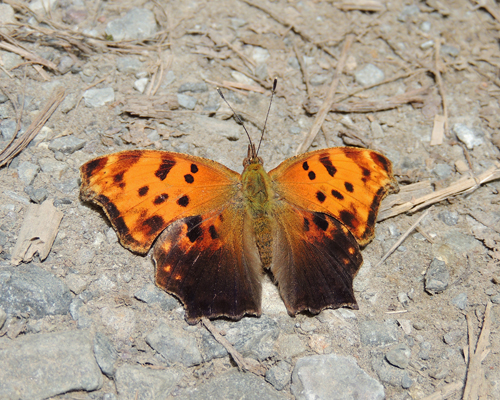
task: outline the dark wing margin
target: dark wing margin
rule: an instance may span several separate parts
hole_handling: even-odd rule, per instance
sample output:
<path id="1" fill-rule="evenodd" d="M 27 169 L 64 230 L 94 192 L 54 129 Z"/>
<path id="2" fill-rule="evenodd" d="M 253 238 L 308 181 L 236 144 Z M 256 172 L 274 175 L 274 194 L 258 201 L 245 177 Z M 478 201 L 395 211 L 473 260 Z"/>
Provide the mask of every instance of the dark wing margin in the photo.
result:
<path id="1" fill-rule="evenodd" d="M 156 266 L 156 284 L 182 301 L 186 310 L 186 320 L 191 324 L 197 323 L 202 317 L 215 318 L 223 316 L 237 321 L 245 315 L 259 316 L 261 312 L 261 284 L 262 268 L 251 225 L 241 210 L 228 209 L 224 211 L 218 210 L 202 216 L 194 216 L 177 220 L 167 227 L 154 246 L 153 258 Z"/>

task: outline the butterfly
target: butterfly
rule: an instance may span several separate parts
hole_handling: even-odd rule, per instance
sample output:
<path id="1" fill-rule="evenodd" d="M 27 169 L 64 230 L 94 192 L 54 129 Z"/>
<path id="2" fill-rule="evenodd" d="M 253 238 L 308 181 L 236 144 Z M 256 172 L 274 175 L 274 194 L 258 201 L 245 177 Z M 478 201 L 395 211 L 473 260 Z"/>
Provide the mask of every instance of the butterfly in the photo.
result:
<path id="1" fill-rule="evenodd" d="M 224 316 L 237 321 L 244 315 L 261 315 L 261 281 L 265 270 L 269 270 L 277 283 L 280 294 L 290 315 L 305 311 L 315 314 L 326 308 L 350 307 L 358 309 L 352 286 L 354 278 L 362 263 L 360 248 L 372 239 L 379 206 L 389 189 L 396 187 L 390 160 L 376 151 L 350 147 L 339 147 L 313 151 L 287 159 L 270 172 L 266 172 L 254 146 L 250 144 L 242 175 L 212 160 L 180 153 L 150 150 L 131 150 L 98 157 L 81 166 L 81 198 L 98 204 L 103 208 L 124 247 L 141 254 L 146 254 L 155 241 L 152 257 L 156 268 L 156 284 L 181 300 L 185 307 L 187 321 L 194 324 L 203 317 L 214 318 Z"/>

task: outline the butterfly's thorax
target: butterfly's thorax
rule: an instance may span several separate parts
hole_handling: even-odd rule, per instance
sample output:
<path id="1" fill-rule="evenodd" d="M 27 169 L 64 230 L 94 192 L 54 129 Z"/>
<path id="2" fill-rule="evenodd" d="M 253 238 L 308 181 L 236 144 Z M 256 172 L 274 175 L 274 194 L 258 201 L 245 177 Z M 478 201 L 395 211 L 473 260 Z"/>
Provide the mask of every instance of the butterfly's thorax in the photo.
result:
<path id="1" fill-rule="evenodd" d="M 270 210 L 275 193 L 272 187 L 272 183 L 270 178 L 259 159 L 254 159 L 247 164 L 242 175 L 242 185 L 243 193 L 247 214 L 251 219 L 253 227 L 255 233 L 256 243 L 259 250 L 260 257 L 264 267 L 269 267 L 272 257 L 272 220 L 270 216 Z"/>

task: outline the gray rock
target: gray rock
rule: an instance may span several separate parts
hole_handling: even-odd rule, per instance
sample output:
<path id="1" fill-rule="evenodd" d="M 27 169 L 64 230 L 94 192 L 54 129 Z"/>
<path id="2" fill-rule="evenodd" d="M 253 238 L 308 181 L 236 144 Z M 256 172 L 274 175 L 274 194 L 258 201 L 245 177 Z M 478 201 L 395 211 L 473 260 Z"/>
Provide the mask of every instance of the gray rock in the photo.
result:
<path id="1" fill-rule="evenodd" d="M 0 359 L 2 363 L 0 370 L 0 399 L 44 399 L 64 393 L 78 390 L 91 391 L 99 389 L 103 383 L 102 375 L 94 357 L 93 350 L 92 336 L 88 331 L 80 330 L 55 333 L 31 335 L 0 344 Z"/>
<path id="2" fill-rule="evenodd" d="M 461 310 L 465 310 L 466 306 L 467 308 L 468 298 L 466 293 L 460 293 L 459 295 L 455 296 L 452 300 L 452 302 L 455 306 Z"/>
<path id="3" fill-rule="evenodd" d="M 215 358 L 220 358 L 224 357 L 228 354 L 225 348 L 217 341 L 216 341 L 211 333 L 205 329 L 200 330 L 201 337 L 200 348 L 204 362 L 207 362 Z"/>
<path id="4" fill-rule="evenodd" d="M 72 273 L 68 273 L 65 278 L 65 282 L 68 287 L 73 293 L 77 294 L 77 295 L 81 293 L 87 288 L 88 284 L 87 280 L 83 278 L 80 274 Z"/>
<path id="5" fill-rule="evenodd" d="M 155 350 L 162 355 L 169 365 L 179 363 L 187 367 L 201 364 L 203 360 L 197 345 L 196 339 L 186 331 L 173 328 L 168 326 L 165 322 L 161 322 L 156 329 L 146 336 L 146 342 Z"/>
<path id="6" fill-rule="evenodd" d="M 115 375 L 116 369 L 114 365 L 118 358 L 118 354 L 110 340 L 103 334 L 97 331 L 94 338 L 94 352 L 96 360 L 102 372 L 107 376 L 111 378 Z"/>
<path id="7" fill-rule="evenodd" d="M 441 47 L 440 51 L 442 54 L 446 54 L 452 56 L 452 57 L 456 57 L 459 55 L 460 51 L 460 49 L 451 45 L 443 44 Z"/>
<path id="8" fill-rule="evenodd" d="M 430 342 L 426 341 L 422 341 L 424 342 L 420 343 L 420 350 L 418 354 L 419 358 L 423 360 L 428 360 L 430 357 L 430 351 L 432 346 Z"/>
<path id="9" fill-rule="evenodd" d="M 392 365 L 402 369 L 406 369 L 409 364 L 411 353 L 410 348 L 404 344 L 399 344 L 394 348 L 387 352 L 385 356 L 387 361 Z"/>
<path id="10" fill-rule="evenodd" d="M 438 218 L 442 221 L 447 225 L 449 226 L 453 226 L 457 224 L 458 222 L 459 216 L 457 212 L 451 212 L 446 210 L 444 211 L 443 211 L 438 214 Z"/>
<path id="11" fill-rule="evenodd" d="M 152 399 L 157 400 L 163 400 L 168 398 L 172 390 L 182 378 L 183 374 L 180 370 L 174 369 L 168 369 L 164 370 L 152 369 L 139 366 L 123 365 L 117 369 L 115 377 L 116 387 L 120 400 Z"/>
<path id="12" fill-rule="evenodd" d="M 5 323 L 7 316 L 6 312 L 1 308 L 0 309 L 0 329 L 2 329 L 2 328 Z"/>
<path id="13" fill-rule="evenodd" d="M 0 104 L 2 104 L 6 102 L 7 102 L 8 98 L 3 92 L 0 92 Z"/>
<path id="14" fill-rule="evenodd" d="M 491 297 L 490 299 L 492 303 L 496 304 L 500 304 L 500 294 L 498 294 L 496 295 Z"/>
<path id="15" fill-rule="evenodd" d="M 411 4 L 413 5 L 409 5 L 405 6 L 400 14 L 397 19 L 401 22 L 405 22 L 410 16 L 416 15 L 420 13 L 420 9 L 419 8 L 416 4 Z"/>
<path id="16" fill-rule="evenodd" d="M 450 275 L 448 270 L 444 261 L 434 258 L 426 272 L 425 277 L 425 290 L 432 294 L 436 294 L 444 291 L 448 286 Z"/>
<path id="17" fill-rule="evenodd" d="M 355 73 L 355 79 L 357 83 L 363 86 L 369 86 L 381 82 L 385 77 L 384 72 L 377 67 L 372 64 L 367 64 L 361 69 Z"/>
<path id="18" fill-rule="evenodd" d="M 65 114 L 72 110 L 76 105 L 78 101 L 78 98 L 75 93 L 68 93 L 66 97 L 64 99 L 59 108 L 61 112 Z"/>
<path id="19" fill-rule="evenodd" d="M 45 187 L 41 187 L 36 189 L 31 185 L 29 185 L 24 188 L 24 192 L 29 196 L 31 201 L 35 203 L 39 204 L 46 200 L 48 196 L 48 191 Z"/>
<path id="20" fill-rule="evenodd" d="M 53 151 L 56 152 L 56 151 L 61 152 L 64 154 L 72 154 L 76 151 L 81 149 L 86 145 L 86 140 L 80 139 L 72 135 L 71 135 L 53 139 L 49 144 L 48 148 Z"/>
<path id="21" fill-rule="evenodd" d="M 115 101 L 115 96 L 113 88 L 109 87 L 105 88 L 95 88 L 89 89 L 84 92 L 83 96 L 86 106 L 93 108 L 101 107 L 107 104 Z"/>
<path id="22" fill-rule="evenodd" d="M 179 302 L 173 297 L 169 295 L 164 291 L 160 289 L 154 284 L 147 284 L 134 294 L 135 298 L 148 304 L 159 304 L 163 311 L 169 311 L 179 306 Z"/>
<path id="23" fill-rule="evenodd" d="M 407 372 L 399 368 L 395 367 L 388 363 L 383 353 L 379 352 L 372 352 L 372 369 L 376 372 L 378 377 L 380 381 L 386 384 L 394 386 L 401 386 L 404 377 Z"/>
<path id="24" fill-rule="evenodd" d="M 355 359 L 351 356 L 346 357 L 329 354 L 299 358 L 293 371 L 291 390 L 297 400 L 315 399 L 319 400 L 326 399 L 344 400 L 359 399 L 384 399 L 385 395 L 383 386 L 369 375 L 357 365 Z"/>
<path id="25" fill-rule="evenodd" d="M 209 93 L 208 98 L 203 110 L 210 113 L 215 113 L 220 107 L 220 103 L 221 99 L 218 93 L 216 92 L 213 92 Z"/>
<path id="26" fill-rule="evenodd" d="M 38 162 L 42 171 L 49 174 L 56 179 L 60 179 L 64 173 L 68 170 L 68 164 L 49 158 L 42 158 L 38 160 Z"/>
<path id="27" fill-rule="evenodd" d="M 447 367 L 440 367 L 438 368 L 429 372 L 429 376 L 437 380 L 440 380 L 446 378 L 449 374 L 449 369 L 445 368 Z"/>
<path id="28" fill-rule="evenodd" d="M 133 8 L 123 17 L 109 22 L 106 27 L 105 31 L 107 35 L 111 37 L 113 41 L 132 40 L 141 40 L 152 36 L 157 30 L 157 23 L 153 12 L 147 9 Z"/>
<path id="29" fill-rule="evenodd" d="M 452 173 L 454 168 L 448 164 L 440 163 L 441 164 L 437 164 L 433 170 L 434 173 L 441 179 L 445 179 L 449 177 Z"/>
<path id="30" fill-rule="evenodd" d="M 28 205 L 30 204 L 29 199 L 14 192 L 9 190 L 5 190 L 3 193 L 3 194 L 8 196 L 14 200 L 23 204 Z"/>
<path id="31" fill-rule="evenodd" d="M 4 140 L 10 140 L 12 139 L 14 135 L 16 130 L 17 124 L 15 120 L 8 119 L 4 119 L 4 120 L 0 122 L 0 132 Z M 21 129 L 18 133 L 17 136 L 21 133 L 23 133 L 25 129 Z"/>
<path id="32" fill-rule="evenodd" d="M 464 333 L 460 330 L 452 330 L 444 335 L 443 337 L 443 341 L 447 344 L 449 345 L 453 345 L 457 343 L 464 335 Z"/>
<path id="33" fill-rule="evenodd" d="M 63 315 L 68 313 L 71 300 L 71 295 L 66 285 L 52 274 L 33 264 L 28 264 L 15 267 L 11 267 L 3 268 L 0 272 L 0 305 L 8 315 L 18 315 L 22 313 L 27 313 L 34 318 L 41 318 L 47 315 Z"/>
<path id="34" fill-rule="evenodd" d="M 25 161 L 20 163 L 20 164 L 17 168 L 18 175 L 22 182 L 27 185 L 30 185 L 33 181 L 37 175 L 40 170 L 39 166 L 30 162 Z"/>
<path id="35" fill-rule="evenodd" d="M 237 322 L 215 321 L 214 324 L 218 329 L 226 332 L 225 338 L 245 357 L 249 357 L 261 361 L 274 355 L 274 346 L 279 334 L 278 324 L 270 318 L 265 315 L 259 318 L 247 317 Z"/>
<path id="36" fill-rule="evenodd" d="M 94 258 L 96 254 L 94 250 L 86 248 L 82 248 L 77 252 L 76 256 L 76 260 L 77 264 L 81 265 L 82 264 L 86 264 L 91 263 Z"/>
<path id="37" fill-rule="evenodd" d="M 329 80 L 329 77 L 330 76 L 322 74 L 324 75 L 314 74 L 310 79 L 309 83 L 314 86 L 320 86 L 324 84 Z"/>
<path id="38" fill-rule="evenodd" d="M 236 372 L 234 369 L 206 382 L 200 384 L 194 388 L 185 390 L 179 393 L 177 398 L 188 400 L 204 400 L 213 399 L 236 400 L 244 399 L 245 400 L 283 400 L 289 397 L 274 390 L 268 383 L 252 374 Z"/>
<path id="39" fill-rule="evenodd" d="M 58 65 L 57 67 L 60 73 L 63 75 L 70 71 L 74 64 L 74 62 L 72 58 L 68 56 L 63 56 L 60 60 Z"/>
<path id="40" fill-rule="evenodd" d="M 412 386 L 414 382 L 410 377 L 406 371 L 405 372 L 402 377 L 401 384 L 402 388 L 407 389 L 408 389 Z"/>
<path id="41" fill-rule="evenodd" d="M 201 93 L 206 92 L 208 91 L 208 87 L 206 83 L 204 82 L 196 82 L 194 83 L 189 82 L 182 84 L 178 90 L 178 93 L 192 92 L 193 93 Z"/>
<path id="42" fill-rule="evenodd" d="M 60 191 L 66 194 L 68 194 L 79 187 L 79 182 L 77 178 L 73 178 L 73 179 L 66 180 L 58 182 L 54 182 L 54 186 Z"/>
<path id="43" fill-rule="evenodd" d="M 397 327 L 395 323 L 391 321 L 382 322 L 371 320 L 364 321 L 360 321 L 359 325 L 360 339 L 363 344 L 371 346 L 386 346 L 393 343 L 397 342 Z"/>
<path id="44" fill-rule="evenodd" d="M 465 144 L 469 150 L 470 150 L 477 146 L 481 145 L 484 141 L 482 137 L 482 133 L 478 132 L 475 130 L 468 127 L 464 124 L 460 123 L 457 123 L 453 125 L 453 130 L 459 140 Z"/>
<path id="45" fill-rule="evenodd" d="M 197 99 L 191 96 L 182 94 L 177 94 L 177 99 L 180 106 L 184 108 L 189 110 L 193 110 L 195 108 L 197 101 Z"/>
<path id="46" fill-rule="evenodd" d="M 119 57 L 117 60 L 117 68 L 119 72 L 127 74 L 134 74 L 140 71 L 143 67 L 143 63 L 137 59 L 133 57 L 127 56 L 123 56 L 125 57 Z"/>
<path id="47" fill-rule="evenodd" d="M 143 93 L 146 88 L 148 83 L 149 83 L 149 78 L 145 77 L 143 78 L 137 79 L 134 83 L 134 87 L 138 92 Z"/>
<path id="48" fill-rule="evenodd" d="M 481 246 L 481 242 L 476 239 L 475 237 L 456 230 L 448 232 L 444 235 L 444 244 L 448 245 L 453 249 L 454 249 L 461 254 L 464 252 L 470 251 L 476 247 Z"/>
<path id="49" fill-rule="evenodd" d="M 280 391 L 284 389 L 290 382 L 291 374 L 291 368 L 290 364 L 284 361 L 280 361 L 274 366 L 267 370 L 265 377 L 268 382 L 277 390 Z"/>
<path id="50" fill-rule="evenodd" d="M 269 78 L 269 74 L 267 64 L 265 63 L 260 63 L 255 70 L 255 76 L 262 80 L 265 80 Z"/>
<path id="51" fill-rule="evenodd" d="M 293 357 L 305 352 L 307 349 L 297 335 L 293 334 L 284 335 L 282 334 L 277 341 L 278 349 L 279 354 L 283 357 Z"/>

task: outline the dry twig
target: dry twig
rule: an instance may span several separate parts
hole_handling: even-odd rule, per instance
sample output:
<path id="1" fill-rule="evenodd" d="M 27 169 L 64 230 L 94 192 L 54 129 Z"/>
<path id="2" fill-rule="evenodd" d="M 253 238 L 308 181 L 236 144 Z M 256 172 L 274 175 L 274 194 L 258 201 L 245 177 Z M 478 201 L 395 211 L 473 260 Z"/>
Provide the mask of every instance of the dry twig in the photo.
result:
<path id="1" fill-rule="evenodd" d="M 440 39 L 435 39 L 435 56 L 434 75 L 435 75 L 439 91 L 441 96 L 443 108 L 443 116 L 445 121 L 444 123 L 445 135 L 447 135 L 449 127 L 448 124 L 448 109 L 446 95 L 444 89 L 444 87 L 441 76 L 440 67 L 441 63 L 440 58 L 440 50 L 441 46 Z"/>

